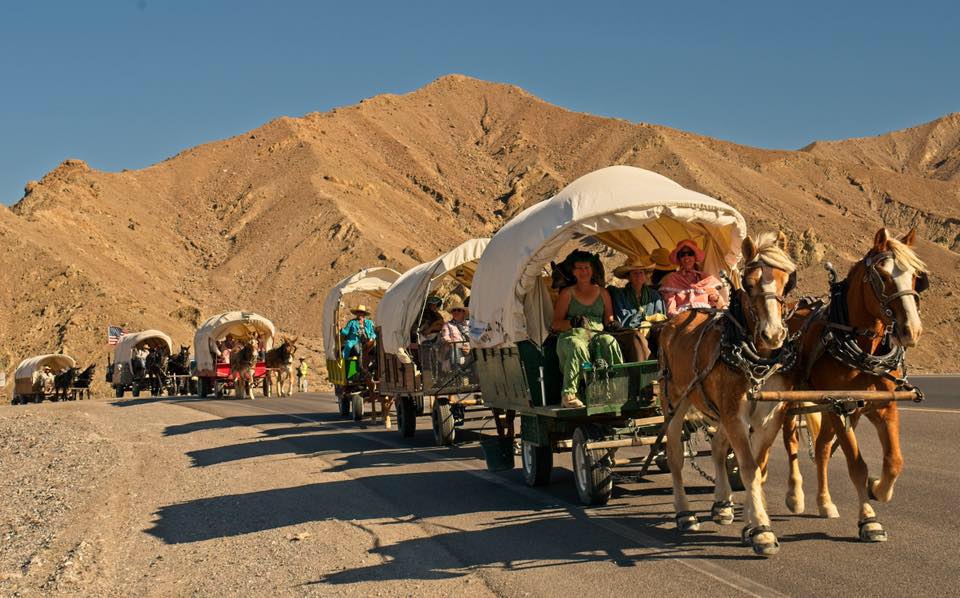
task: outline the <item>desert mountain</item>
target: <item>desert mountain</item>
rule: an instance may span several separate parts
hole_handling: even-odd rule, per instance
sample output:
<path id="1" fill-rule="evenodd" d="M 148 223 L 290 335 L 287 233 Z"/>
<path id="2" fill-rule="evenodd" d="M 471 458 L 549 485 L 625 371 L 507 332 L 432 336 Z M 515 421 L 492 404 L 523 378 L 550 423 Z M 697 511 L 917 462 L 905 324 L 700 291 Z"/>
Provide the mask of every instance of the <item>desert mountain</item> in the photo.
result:
<path id="1" fill-rule="evenodd" d="M 284 333 L 299 334 L 311 351 L 321 351 L 320 303 L 331 284 L 362 267 L 383 264 L 402 271 L 468 238 L 491 235 L 516 212 L 547 197 L 582 174 L 612 164 L 629 164 L 651 169 L 739 208 L 753 230 L 783 228 L 794 242 L 803 293 L 824 294 L 827 280 L 819 263 L 831 259 L 841 270 L 860 257 L 881 225 L 902 233 L 915 226 L 922 240 L 917 250 L 931 267 L 932 290 L 924 299 L 925 337 L 910 358 L 916 369 L 959 371 L 960 291 L 960 179 L 957 175 L 959 115 L 871 139 L 814 143 L 800 151 L 761 150 L 659 126 L 575 113 L 544 102 L 516 87 L 449 75 L 407 95 L 381 95 L 349 107 L 293 118 L 281 117 L 243 135 L 192 148 L 146 169 L 113 173 L 93 170 L 80 160 L 68 160 L 27 189 L 14 207 L 0 209 L 0 263 L 6 280 L 0 294 L 0 365 L 8 374 L 23 356 L 63 349 L 83 362 L 104 362 L 106 325 L 164 329 L 178 342 L 189 345 L 197 322 L 226 309 L 247 308 L 273 319 Z"/>

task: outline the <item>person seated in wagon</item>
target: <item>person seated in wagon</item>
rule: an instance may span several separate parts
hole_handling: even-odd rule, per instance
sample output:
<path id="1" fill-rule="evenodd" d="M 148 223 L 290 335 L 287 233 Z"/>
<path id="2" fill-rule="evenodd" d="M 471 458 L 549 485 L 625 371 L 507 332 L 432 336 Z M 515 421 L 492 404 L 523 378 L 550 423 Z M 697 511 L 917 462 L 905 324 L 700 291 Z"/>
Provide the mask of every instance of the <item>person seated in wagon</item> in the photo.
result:
<path id="1" fill-rule="evenodd" d="M 464 355 L 469 353 L 470 349 L 468 341 L 470 324 L 468 318 L 468 308 L 459 295 L 451 294 L 447 299 L 445 310 L 451 315 L 451 319 L 443 325 L 440 334 L 440 340 L 444 345 L 444 354 L 452 366 L 464 363 Z M 458 348 L 461 355 L 453 354 Z"/>
<path id="2" fill-rule="evenodd" d="M 612 299 L 615 318 L 624 330 L 614 333 L 626 361 L 643 361 L 653 358 L 657 353 L 656 333 L 650 331 L 654 323 L 666 320 L 666 310 L 662 297 L 655 287 L 650 284 L 650 277 L 658 266 L 651 256 L 640 256 L 628 258 L 612 272 L 616 278 L 627 280 L 627 284 L 621 288 L 611 284 L 607 287 Z"/>
<path id="3" fill-rule="evenodd" d="M 415 343 L 418 335 L 420 342 L 429 343 L 436 341 L 447 319 L 441 309 L 444 301 L 438 296 L 432 295 L 427 298 L 420 323 L 413 338 Z"/>
<path id="4" fill-rule="evenodd" d="M 665 302 L 667 316 L 672 317 L 686 310 L 697 308 L 722 308 L 726 306 L 725 298 L 719 292 L 723 285 L 719 279 L 701 271 L 705 256 L 704 252 L 692 239 L 686 239 L 679 242 L 670 255 L 670 261 L 679 267 L 677 271 L 669 274 L 661 280 L 659 290 Z"/>
<path id="5" fill-rule="evenodd" d="M 602 360 L 609 365 L 621 364 L 623 360 L 619 345 L 611 335 L 602 333 L 605 326 L 616 326 L 612 302 L 609 292 L 603 286 L 603 280 L 598 258 L 587 252 L 576 250 L 564 262 L 572 264 L 572 275 L 576 283 L 561 290 L 554 309 L 554 317 L 551 328 L 558 333 L 557 351 L 563 378 L 561 393 L 561 406 L 579 408 L 585 405 L 576 397 L 582 364 Z"/>
<path id="6" fill-rule="evenodd" d="M 368 318 L 370 312 L 364 304 L 360 304 L 350 312 L 355 316 L 341 329 L 340 333 L 344 340 L 343 345 L 343 353 L 344 359 L 348 360 L 355 356 L 362 364 L 363 350 L 368 344 L 376 339 L 376 334 L 372 320 Z"/>

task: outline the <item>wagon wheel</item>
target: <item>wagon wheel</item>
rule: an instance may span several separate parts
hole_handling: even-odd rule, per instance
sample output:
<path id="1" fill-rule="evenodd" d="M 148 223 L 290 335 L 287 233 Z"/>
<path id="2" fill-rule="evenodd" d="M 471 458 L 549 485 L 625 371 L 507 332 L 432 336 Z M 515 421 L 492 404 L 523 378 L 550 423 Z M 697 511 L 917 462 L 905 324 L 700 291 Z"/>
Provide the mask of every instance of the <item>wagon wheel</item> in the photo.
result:
<path id="1" fill-rule="evenodd" d="M 402 437 L 408 438 L 414 436 L 416 429 L 417 406 L 413 397 L 405 396 L 400 398 L 397 411 L 398 427 Z"/>
<path id="2" fill-rule="evenodd" d="M 438 401 L 434 403 L 431 416 L 434 435 L 436 444 L 440 446 L 447 446 L 453 444 L 455 437 L 455 431 L 454 418 L 449 403 Z"/>
<path id="3" fill-rule="evenodd" d="M 339 411 L 340 416 L 345 418 L 350 416 L 351 408 L 350 398 L 341 389 L 337 396 Z"/>
<path id="4" fill-rule="evenodd" d="M 588 450 L 586 446 L 588 442 L 603 439 L 604 434 L 597 426 L 589 425 L 584 425 L 576 428 L 573 437 L 573 463 L 575 482 L 580 500 L 584 505 L 602 505 L 607 503 L 612 492 L 613 485 L 611 456 L 604 450 L 600 449 Z"/>
<path id="5" fill-rule="evenodd" d="M 553 452 L 551 446 L 538 446 L 529 441 L 523 440 L 521 450 L 523 472 L 525 481 L 528 486 L 540 486 L 549 484 L 553 463 Z"/>
<path id="6" fill-rule="evenodd" d="M 363 419 L 364 413 L 364 399 L 362 393 L 356 392 L 351 394 L 351 403 L 354 421 L 359 421 Z"/>

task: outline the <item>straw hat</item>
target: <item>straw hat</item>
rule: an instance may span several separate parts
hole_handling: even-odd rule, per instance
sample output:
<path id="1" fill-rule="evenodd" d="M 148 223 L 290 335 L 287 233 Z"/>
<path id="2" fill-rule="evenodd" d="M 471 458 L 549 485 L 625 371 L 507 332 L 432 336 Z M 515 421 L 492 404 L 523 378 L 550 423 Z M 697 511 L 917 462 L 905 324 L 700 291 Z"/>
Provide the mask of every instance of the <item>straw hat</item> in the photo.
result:
<path id="1" fill-rule="evenodd" d="M 669 258 L 672 263 L 676 265 L 680 263 L 677 254 L 682 249 L 686 247 L 694 252 L 695 263 L 701 263 L 705 260 L 705 255 L 702 249 L 691 239 L 684 239 L 679 242 L 674 250 L 670 253 Z"/>
<path id="2" fill-rule="evenodd" d="M 445 308 L 445 311 L 450 312 L 459 309 L 466 311 L 469 311 L 465 305 L 462 299 L 459 295 L 453 294 L 448 296 Z"/>
<path id="3" fill-rule="evenodd" d="M 654 269 L 661 271 L 673 271 L 677 268 L 670 260 L 670 250 L 663 247 L 658 247 L 651 252 L 650 256 L 655 265 Z"/>
<path id="4" fill-rule="evenodd" d="M 356 308 L 351 309 L 351 313 L 355 315 L 359 315 L 361 314 L 366 315 L 370 315 L 370 311 L 365 304 L 359 304 Z"/>
<path id="5" fill-rule="evenodd" d="M 628 256 L 626 260 L 620 265 L 615 268 L 613 272 L 614 276 L 621 279 L 628 279 L 631 271 L 639 270 L 644 271 L 651 271 L 655 269 L 656 265 L 653 259 L 649 256 L 644 256 L 632 257 Z"/>

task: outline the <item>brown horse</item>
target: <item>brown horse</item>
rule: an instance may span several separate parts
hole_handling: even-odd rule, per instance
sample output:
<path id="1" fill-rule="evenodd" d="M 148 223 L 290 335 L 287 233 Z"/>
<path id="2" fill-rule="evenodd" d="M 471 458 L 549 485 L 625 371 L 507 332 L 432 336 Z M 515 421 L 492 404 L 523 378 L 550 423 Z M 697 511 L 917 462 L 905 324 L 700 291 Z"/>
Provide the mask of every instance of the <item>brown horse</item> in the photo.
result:
<path id="1" fill-rule="evenodd" d="M 273 388 L 273 376 L 276 375 L 276 385 L 278 397 L 292 396 L 293 392 L 294 362 L 294 357 L 297 350 L 296 343 L 299 338 L 290 339 L 284 336 L 280 345 L 266 352 L 265 357 L 265 364 L 268 371 L 267 376 L 270 381 L 269 386 Z M 285 393 L 284 388 L 285 381 L 287 389 Z"/>
<path id="2" fill-rule="evenodd" d="M 879 229 L 869 252 L 850 269 L 844 281 L 832 284 L 830 309 L 813 314 L 801 309 L 791 321 L 792 328 L 805 318 L 815 318 L 801 338 L 802 371 L 809 372 L 804 383 L 814 390 L 894 390 L 907 387 L 904 378 L 904 350 L 917 344 L 922 332 L 919 310 L 919 293 L 927 289 L 926 266 L 912 250 L 916 235 L 913 229 L 900 240 L 891 238 L 886 229 Z M 840 515 L 830 496 L 828 484 L 828 466 L 834 439 L 838 439 L 846 458 L 850 477 L 858 493 L 859 539 L 873 542 L 886 540 L 886 534 L 868 500 L 872 498 L 886 503 L 891 500 L 895 483 L 903 468 L 899 437 L 899 417 L 896 402 L 871 403 L 848 414 L 851 425 L 847 426 L 840 414 L 830 411 L 824 412 L 814 451 L 818 480 L 818 507 L 821 517 L 835 518 Z M 855 425 L 862 415 L 876 427 L 883 450 L 883 468 L 879 479 L 870 478 L 855 435 Z M 789 418 L 783 430 L 791 466 L 787 503 L 793 512 L 803 512 L 802 480 L 797 463 L 798 443 L 795 419 Z"/>
<path id="3" fill-rule="evenodd" d="M 750 401 L 750 395 L 766 382 L 768 386 L 785 384 L 777 372 L 789 368 L 794 355 L 792 343 L 785 346 L 787 328 L 784 319 L 784 297 L 794 285 L 795 266 L 786 253 L 786 237 L 781 233 L 764 233 L 756 239 L 745 238 L 742 247 L 745 262 L 741 288 L 732 290 L 730 307 L 726 312 L 715 310 L 691 310 L 675 316 L 662 328 L 660 340 L 661 389 L 668 421 L 666 434 L 667 456 L 672 477 L 677 526 L 682 531 L 699 530 L 699 520 L 689 507 L 683 484 L 682 471 L 684 457 L 682 443 L 684 416 L 692 406 L 719 427 L 711 442 L 712 456 L 717 473 L 712 519 L 723 526 L 733 523 L 732 491 L 726 473 L 725 460 L 728 447 L 732 445 L 747 493 L 744 510 L 745 526 L 741 537 L 759 555 L 770 556 L 780 549 L 765 508 L 760 463 L 764 463 L 769 450 L 783 424 L 785 410 L 782 404 Z"/>
<path id="4" fill-rule="evenodd" d="M 230 376 L 234 381 L 235 394 L 237 398 L 245 398 L 254 399 L 253 389 L 258 350 L 258 343 L 255 338 L 243 344 L 242 348 L 232 353 L 230 360 Z"/>

